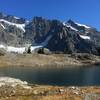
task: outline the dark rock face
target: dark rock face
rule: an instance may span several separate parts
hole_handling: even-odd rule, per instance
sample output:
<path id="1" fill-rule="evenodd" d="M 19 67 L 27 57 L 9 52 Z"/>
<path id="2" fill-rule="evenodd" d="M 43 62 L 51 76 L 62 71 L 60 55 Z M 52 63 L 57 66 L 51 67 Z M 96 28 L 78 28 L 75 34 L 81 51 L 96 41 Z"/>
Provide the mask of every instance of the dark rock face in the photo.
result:
<path id="1" fill-rule="evenodd" d="M 44 19 L 41 17 L 34 17 L 32 21 L 33 22 L 30 22 L 27 26 L 26 24 L 26 29 L 25 27 L 26 31 L 24 35 L 24 39 L 27 40 L 28 40 L 33 43 L 40 43 L 46 39 L 46 37 L 48 34 L 50 30 L 50 24 L 49 20 Z"/>
<path id="2" fill-rule="evenodd" d="M 5 15 L 1 13 L 0 14 L 0 19 L 3 19 L 11 23 L 20 24 L 25 24 L 25 28 L 24 26 L 25 31 L 24 31 L 20 28 L 15 25 L 10 25 L 7 23 L 3 21 L 0 21 L 0 42 L 3 43 L 8 44 L 6 45 L 22 46 L 28 43 L 32 44 L 33 45 L 42 45 L 47 48 L 51 51 L 55 52 L 72 53 L 85 53 L 100 54 L 99 51 L 100 53 L 100 32 L 99 32 L 94 28 L 92 27 L 88 28 L 83 25 L 84 26 L 79 25 L 71 20 L 68 21 L 65 26 L 62 22 L 61 22 L 57 20 L 48 20 L 41 17 L 34 17 L 32 21 L 28 23 L 26 23 L 26 20 L 22 18 L 17 18 L 13 16 L 9 15 Z M 89 39 L 84 39 L 80 37 L 80 35 L 88 36 L 90 37 L 90 41 Z M 70 27 L 67 27 L 67 25 L 70 25 Z M 71 28 L 74 28 L 74 31 L 73 29 Z M 75 31 L 76 28 L 77 31 Z"/>
<path id="3" fill-rule="evenodd" d="M 87 28 L 83 26 L 79 26 L 78 24 L 71 20 L 67 21 L 66 23 L 70 25 L 76 29 L 77 29 L 79 34 L 81 35 L 85 35 L 90 37 L 92 42 L 94 42 L 94 44 L 99 46 L 100 44 L 100 32 L 98 32 L 96 28 L 93 27 Z M 89 26 L 88 25 L 88 27 L 89 27 Z"/>
<path id="4" fill-rule="evenodd" d="M 20 45 L 23 43 L 21 42 L 23 38 L 23 31 L 22 31 L 19 29 L 13 26 L 8 26 L 7 29 L 4 30 L 0 28 L 0 42 L 3 43 L 7 44 L 8 45 Z"/>
<path id="5" fill-rule="evenodd" d="M 73 27 L 75 27 L 78 31 L 85 32 L 85 27 L 81 26 L 79 26 L 72 21 L 73 20 L 68 20 L 67 24 L 68 23 L 69 24 Z"/>
<path id="6" fill-rule="evenodd" d="M 84 40 L 80 38 L 77 32 L 70 31 L 69 32 L 67 28 L 62 28 L 60 31 L 55 34 L 54 35 L 53 37 L 49 42 L 47 46 L 51 51 L 58 51 L 56 50 L 61 51 L 63 51 L 65 53 L 73 53 L 77 52 L 78 54 L 78 52 L 85 53 L 89 53 L 98 54 L 97 50 L 96 50 L 95 46 L 92 42 L 88 40 Z"/>
<path id="7" fill-rule="evenodd" d="M 23 32 L 24 34 L 23 30 L 17 27 L 15 27 L 17 26 L 12 24 L 17 24 L 18 25 L 19 24 L 20 25 L 25 23 L 27 21 L 25 19 L 21 18 L 16 19 L 18 18 L 10 15 L 6 15 L 2 13 L 0 13 L 0 43 L 3 43 L 9 45 L 18 46 L 23 44 Z M 5 22 L 6 21 L 8 22 Z"/>

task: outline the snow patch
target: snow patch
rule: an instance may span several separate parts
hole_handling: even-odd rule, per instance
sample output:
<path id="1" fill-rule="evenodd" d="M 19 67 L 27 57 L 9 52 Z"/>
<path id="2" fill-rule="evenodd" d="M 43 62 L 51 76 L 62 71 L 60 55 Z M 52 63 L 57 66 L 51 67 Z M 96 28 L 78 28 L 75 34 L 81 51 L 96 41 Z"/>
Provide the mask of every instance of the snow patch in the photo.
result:
<path id="1" fill-rule="evenodd" d="M 0 44 L 0 48 L 3 49 L 4 49 L 8 52 L 12 52 L 22 54 L 25 52 L 25 47 L 19 47 L 7 46 Z"/>
<path id="2" fill-rule="evenodd" d="M 78 30 L 70 25 L 66 25 L 66 26 L 71 28 L 72 30 L 77 31 L 78 31 Z"/>
<path id="3" fill-rule="evenodd" d="M 64 21 L 63 25 L 70 28 L 75 31 L 79 31 L 77 29 L 73 27 L 69 24 L 66 24 Z"/>
<path id="4" fill-rule="evenodd" d="M 35 49 L 40 48 L 41 48 L 47 45 L 49 41 L 52 37 L 52 35 L 49 35 L 44 42 L 43 41 L 40 45 L 36 46 L 31 46 L 31 50 L 33 53 Z"/>
<path id="5" fill-rule="evenodd" d="M 28 25 L 30 22 L 31 21 L 26 20 L 25 24 Z"/>
<path id="6" fill-rule="evenodd" d="M 17 79 L 9 77 L 0 77 L 0 87 L 8 85 L 6 86 L 10 85 L 8 86 L 17 87 L 15 86 L 19 85 L 24 88 L 30 89 L 31 87 L 27 85 L 29 84 L 25 81 L 21 81 L 20 79 Z"/>
<path id="7" fill-rule="evenodd" d="M 3 19 L 0 19 L 0 22 L 5 22 L 6 24 L 15 26 L 20 29 L 24 32 L 25 32 L 25 24 L 19 24 L 13 23 Z"/>
<path id="8" fill-rule="evenodd" d="M 75 23 L 76 24 L 79 26 L 82 26 L 86 28 L 92 28 L 88 26 L 83 24 Z"/>
<path id="9" fill-rule="evenodd" d="M 82 39 L 86 39 L 90 40 L 90 37 L 89 36 L 79 35 Z"/>
<path id="10" fill-rule="evenodd" d="M 44 42 L 41 43 L 42 46 L 46 46 L 51 38 L 52 38 L 52 35 L 49 35 Z"/>
<path id="11" fill-rule="evenodd" d="M 66 26 L 66 22 L 63 22 L 63 25 Z"/>
<path id="12" fill-rule="evenodd" d="M 5 46 L 1 44 L 0 47 L 1 48 L 5 49 L 6 47 Z"/>
<path id="13" fill-rule="evenodd" d="M 14 16 L 15 19 L 21 19 L 18 17 Z"/>
<path id="14" fill-rule="evenodd" d="M 44 46 L 41 45 L 39 46 L 31 46 L 31 48 L 30 48 L 32 52 L 36 49 L 38 48 L 42 48 Z"/>
<path id="15" fill-rule="evenodd" d="M 25 51 L 26 53 L 26 47 L 19 47 L 7 46 L 1 44 L 0 47 L 0 48 L 5 50 L 10 53 L 14 53 L 23 54 Z M 30 50 L 31 48 L 31 52 L 32 51 L 36 50 L 35 49 L 43 47 L 44 46 L 41 45 L 37 46 L 31 46 Z"/>
<path id="16" fill-rule="evenodd" d="M 5 29 L 6 29 L 4 25 L 0 23 L 0 24 L 4 30 Z"/>
<path id="17" fill-rule="evenodd" d="M 13 52 L 23 54 L 25 51 L 25 47 L 18 47 L 20 48 L 17 47 L 7 46 L 7 52 Z"/>
<path id="18" fill-rule="evenodd" d="M 2 48 L 6 50 L 8 52 L 16 53 L 20 54 L 24 54 L 22 53 L 26 52 L 27 47 L 28 47 L 30 46 L 23 47 L 18 47 L 8 46 L 1 44 L 0 43 L 0 48 Z M 31 47 L 30 48 L 32 53 L 33 52 L 36 50 L 34 49 L 41 48 L 47 45 L 49 40 L 52 38 L 52 35 L 49 35 L 46 39 L 45 41 L 40 44 L 35 46 L 31 46 L 31 43 L 30 45 Z"/>

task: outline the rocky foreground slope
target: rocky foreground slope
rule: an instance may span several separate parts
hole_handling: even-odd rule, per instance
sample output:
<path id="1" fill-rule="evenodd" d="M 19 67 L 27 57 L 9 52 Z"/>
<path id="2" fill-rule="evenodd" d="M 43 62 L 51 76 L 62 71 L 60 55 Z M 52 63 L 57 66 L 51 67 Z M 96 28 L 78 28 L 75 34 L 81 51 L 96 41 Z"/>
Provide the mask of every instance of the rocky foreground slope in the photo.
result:
<path id="1" fill-rule="evenodd" d="M 56 100 L 54 99 L 59 100 L 100 100 L 100 87 L 76 87 L 72 86 L 68 87 L 63 87 L 53 86 L 33 85 L 31 83 L 31 85 L 24 81 L 21 81 L 21 80 L 8 77 L 4 77 L 0 78 L 0 100 Z"/>
<path id="2" fill-rule="evenodd" d="M 100 47 L 100 32 L 94 28 L 90 26 L 77 23 L 71 20 L 70 20 L 66 22 L 62 22 L 58 20 L 50 20 L 40 17 L 35 17 L 30 21 L 25 20 L 27 19 L 22 18 L 14 17 L 16 16 L 6 15 L 0 12 L 0 44 L 12 46 L 17 47 L 23 47 L 28 44 L 30 44 L 33 46 L 45 47 L 49 49 L 54 52 L 72 53 L 89 53 L 99 55 Z M 12 47 L 11 49 L 13 49 Z"/>

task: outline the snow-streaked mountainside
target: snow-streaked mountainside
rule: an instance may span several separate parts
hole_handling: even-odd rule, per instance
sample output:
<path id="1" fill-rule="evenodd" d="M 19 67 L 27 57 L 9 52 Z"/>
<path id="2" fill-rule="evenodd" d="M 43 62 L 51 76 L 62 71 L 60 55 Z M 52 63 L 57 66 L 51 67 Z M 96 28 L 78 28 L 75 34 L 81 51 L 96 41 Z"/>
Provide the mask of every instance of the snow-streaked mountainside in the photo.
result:
<path id="1" fill-rule="evenodd" d="M 68 23 L 63 22 L 63 25 L 75 31 L 79 31 L 77 29 L 72 26 Z"/>
<path id="2" fill-rule="evenodd" d="M 7 51 L 8 52 L 17 53 L 22 54 L 26 52 L 27 47 L 26 46 L 22 47 L 20 47 L 8 46 L 1 44 L 0 47 L 0 49 L 3 49 Z M 40 44 L 35 46 L 31 46 L 30 48 L 31 52 L 35 52 L 33 51 L 38 48 L 42 48 L 46 46 L 48 43 L 48 42 L 52 36 L 51 35 L 47 37 L 46 40 L 45 40 Z"/>
<path id="3" fill-rule="evenodd" d="M 76 25 L 84 27 L 88 29 L 90 28 L 92 28 L 88 26 L 83 24 L 75 23 Z"/>
<path id="4" fill-rule="evenodd" d="M 24 32 L 25 32 L 25 24 L 19 24 L 13 23 L 3 19 L 0 19 L 1 25 L 4 29 L 6 29 L 4 25 L 1 23 L 8 24 L 10 26 L 14 26 L 20 29 Z"/>
<path id="5" fill-rule="evenodd" d="M 7 52 L 11 52 L 24 53 L 27 44 L 31 44 L 31 51 L 33 51 L 37 48 L 41 48 L 45 47 L 49 49 L 54 52 L 59 52 L 70 53 L 74 53 L 78 52 L 83 53 L 88 53 L 99 54 L 100 42 L 100 32 L 96 30 L 97 29 L 90 26 L 78 23 L 74 21 L 70 20 L 66 21 L 67 22 L 62 22 L 58 20 L 50 20 L 40 17 L 35 17 L 30 21 L 25 20 L 27 19 L 16 17 L 17 16 L 6 15 L 2 13 L 0 13 L 0 48 L 2 48 L 6 50 Z"/>

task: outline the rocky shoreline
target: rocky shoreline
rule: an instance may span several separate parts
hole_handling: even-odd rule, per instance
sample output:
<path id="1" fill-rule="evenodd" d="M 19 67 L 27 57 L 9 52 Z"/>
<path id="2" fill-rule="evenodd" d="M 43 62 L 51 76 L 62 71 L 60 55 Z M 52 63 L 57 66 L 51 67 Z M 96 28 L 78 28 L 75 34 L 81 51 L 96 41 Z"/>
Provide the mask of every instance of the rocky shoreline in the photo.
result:
<path id="1" fill-rule="evenodd" d="M 95 87 L 97 86 L 91 87 L 73 87 L 75 86 L 65 87 L 52 86 L 46 85 L 40 85 L 26 84 L 25 80 L 24 82 L 18 79 L 11 78 L 7 77 L 4 77 L 3 80 L 0 78 L 0 100 L 56 100 L 54 99 L 59 100 L 100 100 L 100 87 Z"/>
<path id="2" fill-rule="evenodd" d="M 93 86 L 89 87 L 73 87 L 75 86 L 65 87 L 52 86 L 46 85 L 38 85 L 28 84 L 27 82 L 19 80 L 20 79 L 16 79 L 8 77 L 3 77 L 5 78 L 0 78 L 0 100 L 56 100 L 54 99 L 59 100 L 100 100 L 100 87 L 95 87 L 97 86 L 91 87 Z"/>
<path id="3" fill-rule="evenodd" d="M 43 68 L 48 67 L 48 68 L 55 67 L 64 67 L 71 66 L 75 67 L 80 66 L 84 66 L 99 65 L 100 63 L 100 57 L 98 56 L 93 55 L 89 54 L 52 54 L 48 55 L 42 54 L 6 54 L 8 55 L 0 56 L 0 67 L 7 67 L 11 66 L 18 67 L 16 66 L 25 67 L 39 67 Z"/>
<path id="4" fill-rule="evenodd" d="M 100 87 L 98 86 L 87 86 L 83 87 L 75 86 L 69 86 L 71 87 L 66 86 L 62 87 L 58 86 L 40 85 L 32 84 L 28 84 L 27 82 L 19 80 L 20 79 L 9 78 L 5 77 L 7 78 L 0 78 L 0 100 L 100 100 Z M 69 66 L 73 67 L 88 66 L 99 65 L 100 63 L 100 57 L 98 56 L 93 55 L 89 54 L 52 54 L 48 55 L 42 54 L 15 54 L 11 53 L 13 54 L 9 54 L 2 56 L 0 56 L 0 67 L 8 67 L 12 66 L 15 67 L 19 66 L 21 67 L 46 68 L 56 68 L 69 67 Z"/>

